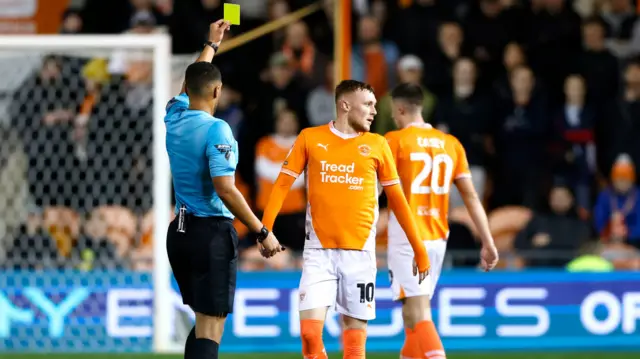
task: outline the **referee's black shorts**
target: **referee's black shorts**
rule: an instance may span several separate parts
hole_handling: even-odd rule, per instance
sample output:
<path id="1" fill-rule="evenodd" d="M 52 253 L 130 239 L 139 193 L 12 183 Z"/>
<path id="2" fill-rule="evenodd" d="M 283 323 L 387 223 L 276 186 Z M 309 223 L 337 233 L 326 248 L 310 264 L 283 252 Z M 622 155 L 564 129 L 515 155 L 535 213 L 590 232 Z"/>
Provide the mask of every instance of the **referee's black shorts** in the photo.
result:
<path id="1" fill-rule="evenodd" d="M 236 280 L 238 253 L 238 240 L 237 233 L 232 224 L 232 220 L 224 217 L 197 217 L 185 214 L 185 233 L 178 231 L 178 216 L 173 220 L 169 227 L 167 237 L 167 250 L 170 264 L 180 290 L 185 305 L 189 305 L 195 312 L 218 317 L 225 317 L 228 313 L 232 313 L 236 286 Z"/>

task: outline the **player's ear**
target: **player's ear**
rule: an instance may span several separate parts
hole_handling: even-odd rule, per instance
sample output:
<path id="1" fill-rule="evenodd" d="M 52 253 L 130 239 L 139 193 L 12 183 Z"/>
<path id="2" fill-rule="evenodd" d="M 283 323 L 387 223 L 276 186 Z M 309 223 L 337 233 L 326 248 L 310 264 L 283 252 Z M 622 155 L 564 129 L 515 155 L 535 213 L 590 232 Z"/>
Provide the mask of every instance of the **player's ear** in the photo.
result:
<path id="1" fill-rule="evenodd" d="M 220 97 L 222 89 L 222 84 L 219 85 L 215 87 L 214 88 L 213 94 L 213 98 L 216 99 Z"/>
<path id="2" fill-rule="evenodd" d="M 340 102 L 340 106 L 343 111 L 349 111 L 350 107 L 350 104 L 346 101 L 345 100 L 341 100 Z"/>

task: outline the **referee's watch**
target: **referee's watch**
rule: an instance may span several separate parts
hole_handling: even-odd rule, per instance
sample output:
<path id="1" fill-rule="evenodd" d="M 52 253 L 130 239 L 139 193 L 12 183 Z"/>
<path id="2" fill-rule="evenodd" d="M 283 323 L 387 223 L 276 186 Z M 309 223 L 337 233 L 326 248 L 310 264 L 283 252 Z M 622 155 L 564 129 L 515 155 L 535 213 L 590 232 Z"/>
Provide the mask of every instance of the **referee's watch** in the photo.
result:
<path id="1" fill-rule="evenodd" d="M 209 47 L 213 48 L 214 52 L 218 53 L 219 46 L 216 44 L 210 41 L 206 41 L 205 44 L 205 46 L 211 46 Z"/>
<path id="2" fill-rule="evenodd" d="M 267 226 L 263 226 L 261 230 L 257 233 L 256 234 L 256 238 L 258 242 L 258 243 L 262 243 L 268 236 L 269 234 L 269 230 L 265 227 Z"/>

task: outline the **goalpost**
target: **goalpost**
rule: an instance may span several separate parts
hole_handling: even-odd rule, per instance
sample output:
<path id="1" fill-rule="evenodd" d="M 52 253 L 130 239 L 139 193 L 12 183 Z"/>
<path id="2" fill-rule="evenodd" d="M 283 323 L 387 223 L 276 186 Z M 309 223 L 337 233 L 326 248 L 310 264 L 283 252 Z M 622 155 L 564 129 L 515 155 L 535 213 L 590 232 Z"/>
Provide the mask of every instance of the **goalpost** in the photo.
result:
<path id="1" fill-rule="evenodd" d="M 152 180 L 152 194 L 154 225 L 153 232 L 153 348 L 155 352 L 172 352 L 171 321 L 173 308 L 170 270 L 165 248 L 167 226 L 170 220 L 171 202 L 171 187 L 169 163 L 165 148 L 165 130 L 163 118 L 165 113 L 165 105 L 174 94 L 170 93 L 171 71 L 171 41 L 169 36 L 160 33 L 152 35 L 111 35 L 101 36 L 83 35 L 61 36 L 57 35 L 31 36 L 0 36 L 0 56 L 5 57 L 12 53 L 19 52 L 24 59 L 36 54 L 40 56 L 53 53 L 93 53 L 106 51 L 106 57 L 118 50 L 129 52 L 136 50 L 144 50 L 152 53 L 152 91 L 150 95 L 152 99 L 152 157 L 153 161 Z M 6 71 L 10 72 L 12 68 L 19 68 L 22 64 L 20 60 L 7 61 Z M 107 192 L 101 196 L 107 196 L 112 194 Z M 108 170 L 118 170 L 111 166 Z M 104 132 L 110 131 L 108 126 Z M 30 99 L 35 102 L 40 99 Z M 0 137 L 0 141 L 6 140 Z M 105 186 L 110 187 L 108 182 Z"/>

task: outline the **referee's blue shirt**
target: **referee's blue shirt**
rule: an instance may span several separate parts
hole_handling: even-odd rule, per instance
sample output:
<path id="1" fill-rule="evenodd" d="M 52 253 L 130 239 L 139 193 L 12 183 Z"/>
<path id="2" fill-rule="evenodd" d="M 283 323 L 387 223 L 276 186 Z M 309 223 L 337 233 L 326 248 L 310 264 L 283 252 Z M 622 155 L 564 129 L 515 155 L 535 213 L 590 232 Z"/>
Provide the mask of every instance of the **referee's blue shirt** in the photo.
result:
<path id="1" fill-rule="evenodd" d="M 203 111 L 189 109 L 189 97 L 183 93 L 171 99 L 167 105 L 165 118 L 166 132 L 166 144 L 173 180 L 176 202 L 176 214 L 183 204 L 186 208 L 187 213 L 200 217 L 223 216 L 233 219 L 234 217 L 216 193 L 212 183 L 212 177 L 223 176 L 234 176 L 238 159 L 238 147 L 229 125 L 224 121 L 214 117 Z"/>

